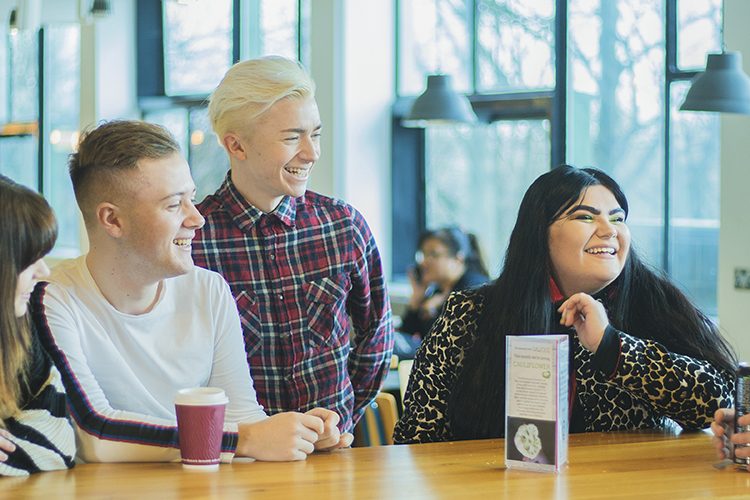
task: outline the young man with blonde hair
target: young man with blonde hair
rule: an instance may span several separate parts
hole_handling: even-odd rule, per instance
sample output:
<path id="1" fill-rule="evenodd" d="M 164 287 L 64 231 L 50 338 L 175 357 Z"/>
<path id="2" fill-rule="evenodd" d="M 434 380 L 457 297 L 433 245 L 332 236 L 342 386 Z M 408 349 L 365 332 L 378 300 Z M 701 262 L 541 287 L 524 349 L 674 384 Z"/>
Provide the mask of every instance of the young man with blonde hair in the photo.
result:
<path id="1" fill-rule="evenodd" d="M 80 457 L 86 461 L 167 461 L 179 458 L 174 399 L 179 388 L 211 385 L 224 389 L 229 397 L 221 456 L 227 462 L 234 454 L 264 460 L 303 460 L 312 450 L 348 445 L 349 437 L 341 438 L 336 426 L 339 415 L 318 407 L 307 414 L 285 413 L 268 417 L 258 403 L 244 357 L 239 318 L 228 285 L 218 274 L 193 266 L 190 243 L 205 221 L 192 202 L 196 190 L 188 167 L 171 135 L 160 126 L 134 121 L 108 122 L 85 134 L 69 164 L 75 194 L 85 222 L 91 250 L 86 255 L 63 262 L 54 269 L 48 286 L 34 298 L 47 318 L 41 335 L 63 378 L 77 431 Z"/>
<path id="2" fill-rule="evenodd" d="M 349 432 L 379 389 L 389 365 L 393 341 L 391 314 L 379 252 L 370 230 L 361 214 L 349 204 L 306 190 L 308 179 L 320 153 L 321 121 L 314 95 L 315 84 L 298 62 L 273 56 L 240 62 L 232 67 L 210 97 L 209 112 L 212 125 L 230 159 L 230 170 L 222 186 L 198 206 L 207 222 L 194 239 L 193 254 L 196 264 L 221 273 L 229 283 L 241 314 L 246 352 L 260 401 L 271 414 L 289 410 L 304 411 L 317 405 L 332 409 L 341 414 L 340 430 Z"/>

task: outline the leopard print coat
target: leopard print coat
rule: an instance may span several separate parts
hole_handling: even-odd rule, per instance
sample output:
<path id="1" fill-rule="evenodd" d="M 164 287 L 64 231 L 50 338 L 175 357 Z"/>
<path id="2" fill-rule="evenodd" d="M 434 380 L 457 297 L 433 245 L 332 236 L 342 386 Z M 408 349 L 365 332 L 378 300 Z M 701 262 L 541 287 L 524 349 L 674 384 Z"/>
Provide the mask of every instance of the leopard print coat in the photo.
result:
<path id="1" fill-rule="evenodd" d="M 573 342 L 577 403 L 582 409 L 585 431 L 612 431 L 663 427 L 671 420 L 685 429 L 701 429 L 709 426 L 717 408 L 731 406 L 735 375 L 712 366 L 709 362 L 670 352 L 663 345 L 651 340 L 644 340 L 613 329 L 619 338 L 620 354 L 614 365 L 602 370 L 594 367 L 593 355 L 577 342 Z M 453 440 L 450 423 L 446 418 L 446 402 L 455 381 L 462 368 L 464 356 L 474 343 L 478 321 L 483 308 L 483 295 L 476 291 L 454 292 L 446 302 L 444 311 L 417 351 L 404 400 L 404 412 L 395 429 L 394 438 L 395 443 L 415 443 Z"/>

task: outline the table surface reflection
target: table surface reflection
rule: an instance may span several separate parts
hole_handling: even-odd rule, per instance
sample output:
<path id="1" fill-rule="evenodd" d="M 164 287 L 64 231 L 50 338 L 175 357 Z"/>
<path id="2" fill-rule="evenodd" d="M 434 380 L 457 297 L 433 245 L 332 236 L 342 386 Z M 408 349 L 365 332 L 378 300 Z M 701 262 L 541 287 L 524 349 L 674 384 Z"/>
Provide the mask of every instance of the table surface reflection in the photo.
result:
<path id="1" fill-rule="evenodd" d="M 221 465 L 219 472 L 207 473 L 184 471 L 177 463 L 84 464 L 72 470 L 38 474 L 24 479 L 0 478 L 0 498 L 158 498 L 162 500 L 181 498 L 447 498 L 625 498 L 750 497 L 750 473 L 736 471 L 731 467 L 721 470 L 711 467 L 715 460 L 710 435 L 704 432 L 676 434 L 653 432 L 595 433 L 570 436 L 569 461 L 559 474 L 504 469 L 503 439 L 349 449 L 311 455 L 307 461 L 291 463 L 238 463 Z"/>

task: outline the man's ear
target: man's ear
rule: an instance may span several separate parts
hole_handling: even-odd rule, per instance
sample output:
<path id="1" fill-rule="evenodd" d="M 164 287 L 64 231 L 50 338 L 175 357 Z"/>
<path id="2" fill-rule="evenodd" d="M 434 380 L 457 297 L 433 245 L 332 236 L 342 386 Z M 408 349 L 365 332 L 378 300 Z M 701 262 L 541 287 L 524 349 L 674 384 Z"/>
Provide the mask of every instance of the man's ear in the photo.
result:
<path id="1" fill-rule="evenodd" d="M 122 236 L 123 232 L 123 221 L 121 217 L 122 211 L 117 205 L 109 202 L 103 202 L 96 206 L 95 212 L 97 224 L 102 227 L 103 230 L 113 238 L 118 238 Z"/>
<path id="2" fill-rule="evenodd" d="M 247 153 L 240 137 L 236 133 L 230 132 L 225 134 L 222 142 L 231 158 L 241 161 L 247 160 Z"/>

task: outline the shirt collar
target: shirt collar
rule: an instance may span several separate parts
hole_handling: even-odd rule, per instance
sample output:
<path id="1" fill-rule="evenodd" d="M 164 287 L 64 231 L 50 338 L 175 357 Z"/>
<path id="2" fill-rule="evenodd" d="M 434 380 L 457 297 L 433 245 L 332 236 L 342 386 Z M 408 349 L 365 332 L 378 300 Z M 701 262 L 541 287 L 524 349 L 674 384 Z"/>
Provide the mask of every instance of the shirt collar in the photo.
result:
<path id="1" fill-rule="evenodd" d="M 552 277 L 550 277 L 549 282 L 550 297 L 553 304 L 555 304 L 563 301 L 564 297 L 561 292 L 558 286 Z"/>
<path id="2" fill-rule="evenodd" d="M 561 303 L 565 298 L 553 278 L 550 276 L 549 283 L 550 299 L 553 304 Z M 592 297 L 605 303 L 612 299 L 616 294 L 616 287 L 614 287 L 610 284 L 602 290 L 592 295 Z"/>
<path id="3" fill-rule="evenodd" d="M 239 228 L 243 230 L 251 227 L 257 223 L 265 214 L 276 218 L 287 226 L 293 227 L 296 219 L 296 209 L 298 201 L 304 201 L 304 195 L 298 199 L 295 199 L 290 196 L 284 196 L 282 200 L 273 212 L 267 214 L 250 203 L 245 198 L 238 190 L 231 179 L 229 171 L 222 185 L 216 194 L 222 201 L 223 208 L 231 214 L 232 218 Z"/>

